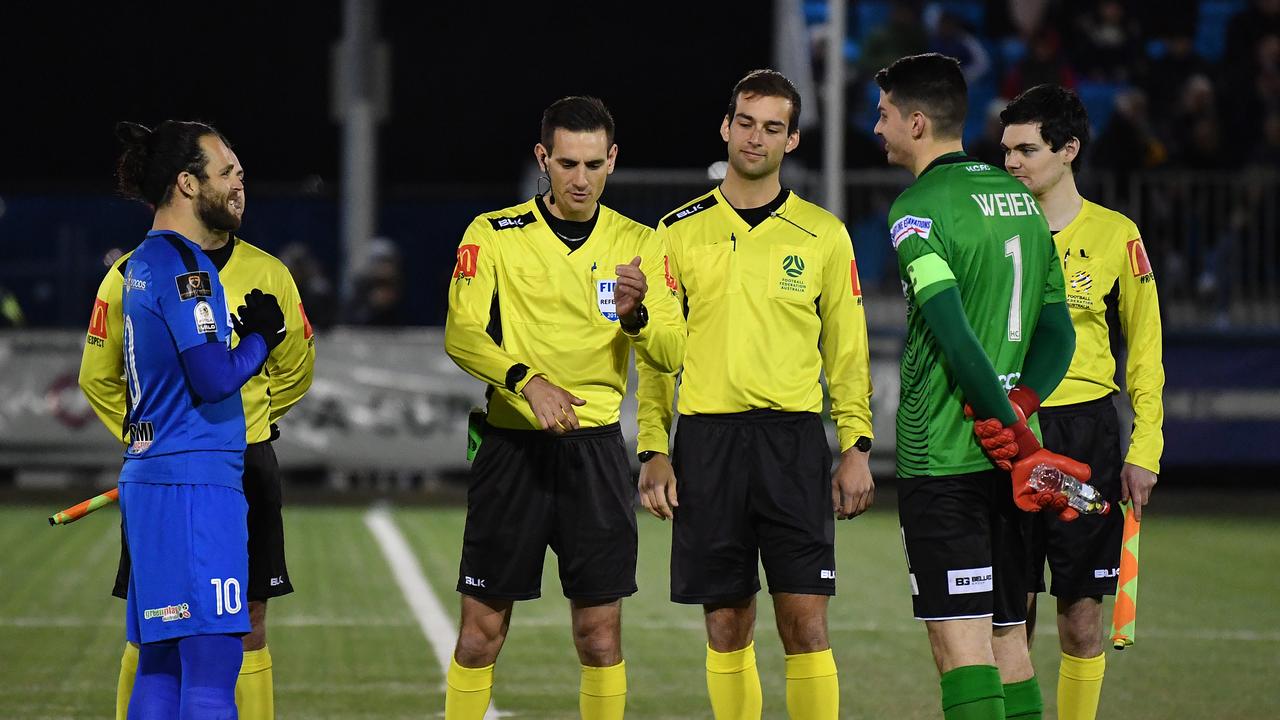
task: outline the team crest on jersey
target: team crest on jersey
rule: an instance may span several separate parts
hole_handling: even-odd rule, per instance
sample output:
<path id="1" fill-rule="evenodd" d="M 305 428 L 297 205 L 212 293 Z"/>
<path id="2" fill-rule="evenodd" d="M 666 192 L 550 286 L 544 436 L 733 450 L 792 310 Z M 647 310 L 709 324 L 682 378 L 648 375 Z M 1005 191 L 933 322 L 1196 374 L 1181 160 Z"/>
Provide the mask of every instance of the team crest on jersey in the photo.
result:
<path id="1" fill-rule="evenodd" d="M 201 297 L 212 297 L 212 286 L 208 272 L 200 271 L 178 275 L 175 279 L 181 300 L 185 301 Z"/>
<path id="2" fill-rule="evenodd" d="M 128 427 L 128 434 L 131 440 L 129 448 L 129 453 L 135 455 L 140 454 L 151 447 L 154 441 L 154 427 L 152 423 L 148 421 L 130 423 Z"/>
<path id="3" fill-rule="evenodd" d="M 618 321 L 618 316 L 616 310 L 616 302 L 615 298 L 616 280 L 597 280 L 596 285 L 598 306 L 601 313 L 604 317 L 611 321 Z"/>
<path id="4" fill-rule="evenodd" d="M 906 214 L 891 227 L 891 239 L 893 248 L 896 249 L 909 236 L 916 235 L 924 239 L 929 239 L 933 220 Z"/>
<path id="5" fill-rule="evenodd" d="M 1127 251 L 1130 263 L 1132 273 L 1134 277 L 1143 277 L 1154 274 L 1143 244 L 1140 237 L 1127 242 Z"/>
<path id="6" fill-rule="evenodd" d="M 212 333 L 216 333 L 217 329 L 217 325 L 213 311 L 208 302 L 201 300 L 194 306 L 193 313 L 197 332 L 203 334 Z"/>
<path id="7" fill-rule="evenodd" d="M 1090 293 L 1092 285 L 1092 279 L 1090 273 L 1084 270 L 1075 272 L 1070 278 L 1067 296 L 1067 304 L 1074 309 L 1089 309 L 1092 305 L 1092 297 Z"/>
<path id="8" fill-rule="evenodd" d="M 783 260 L 782 266 L 784 272 L 788 277 L 793 278 L 799 277 L 804 273 L 805 265 L 803 258 L 798 255 L 788 255 Z"/>

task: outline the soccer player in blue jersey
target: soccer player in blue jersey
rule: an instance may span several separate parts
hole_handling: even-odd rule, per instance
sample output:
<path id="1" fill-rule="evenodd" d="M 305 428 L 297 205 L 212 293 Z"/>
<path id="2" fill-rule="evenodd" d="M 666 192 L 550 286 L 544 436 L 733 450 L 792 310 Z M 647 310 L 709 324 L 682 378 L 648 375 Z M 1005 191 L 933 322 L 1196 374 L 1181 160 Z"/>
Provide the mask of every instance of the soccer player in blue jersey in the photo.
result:
<path id="1" fill-rule="evenodd" d="M 130 720 L 179 718 L 183 720 L 235 718 L 234 690 L 242 655 L 241 636 L 251 629 L 243 594 L 248 572 L 246 505 L 241 484 L 246 425 L 238 389 L 258 372 L 271 349 L 284 338 L 283 315 L 274 297 L 253 290 L 232 318 L 216 268 L 204 251 L 239 227 L 243 203 L 243 169 L 219 131 L 201 123 L 166 121 L 153 130 L 129 122 L 117 125 L 117 134 L 125 147 L 118 164 L 119 190 L 155 208 L 153 228 L 127 262 L 122 306 L 129 437 L 120 478 L 120 504 L 132 562 L 126 613 L 127 636 L 140 645 L 137 676 L 128 714 Z M 242 339 L 234 350 L 229 347 L 231 324 Z"/>

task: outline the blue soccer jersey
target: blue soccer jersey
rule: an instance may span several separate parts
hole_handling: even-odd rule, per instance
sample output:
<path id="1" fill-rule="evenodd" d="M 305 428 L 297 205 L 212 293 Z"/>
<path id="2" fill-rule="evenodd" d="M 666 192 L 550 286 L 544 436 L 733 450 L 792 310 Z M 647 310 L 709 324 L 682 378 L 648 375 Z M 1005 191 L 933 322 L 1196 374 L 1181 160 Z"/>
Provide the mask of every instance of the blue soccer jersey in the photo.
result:
<path id="1" fill-rule="evenodd" d="M 129 407 L 127 419 L 131 443 L 124 451 L 125 460 L 146 460 L 155 462 L 126 463 L 120 481 L 226 485 L 240 490 L 241 478 L 237 468 L 245 448 L 245 421 L 239 392 L 215 403 L 201 401 L 189 387 L 180 353 L 206 343 L 229 344 L 230 332 L 226 298 L 215 265 L 197 245 L 174 231 L 152 230 L 126 263 L 123 301 L 125 373 Z"/>

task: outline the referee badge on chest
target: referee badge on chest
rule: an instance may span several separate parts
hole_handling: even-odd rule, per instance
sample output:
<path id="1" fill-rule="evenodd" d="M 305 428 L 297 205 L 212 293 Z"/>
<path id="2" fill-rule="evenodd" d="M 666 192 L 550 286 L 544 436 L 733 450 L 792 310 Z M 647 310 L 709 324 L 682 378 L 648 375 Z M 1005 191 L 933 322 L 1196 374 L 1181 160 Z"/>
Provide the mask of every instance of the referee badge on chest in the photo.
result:
<path id="1" fill-rule="evenodd" d="M 610 321 L 618 321 L 618 316 L 616 310 L 615 292 L 616 280 L 595 280 L 598 307 L 602 315 Z"/>

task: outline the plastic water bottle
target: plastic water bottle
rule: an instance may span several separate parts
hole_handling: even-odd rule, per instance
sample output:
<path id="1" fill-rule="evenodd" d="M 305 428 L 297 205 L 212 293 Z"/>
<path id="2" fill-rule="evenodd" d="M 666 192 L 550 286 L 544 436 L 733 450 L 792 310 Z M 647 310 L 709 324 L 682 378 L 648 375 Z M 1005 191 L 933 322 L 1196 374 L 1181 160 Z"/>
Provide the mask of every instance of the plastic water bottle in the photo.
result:
<path id="1" fill-rule="evenodd" d="M 1110 508 L 1109 502 L 1105 500 L 1094 486 L 1082 482 L 1049 464 L 1041 464 L 1032 469 L 1028 482 L 1033 489 L 1058 493 L 1067 498 L 1069 506 L 1081 514 L 1107 514 Z"/>

